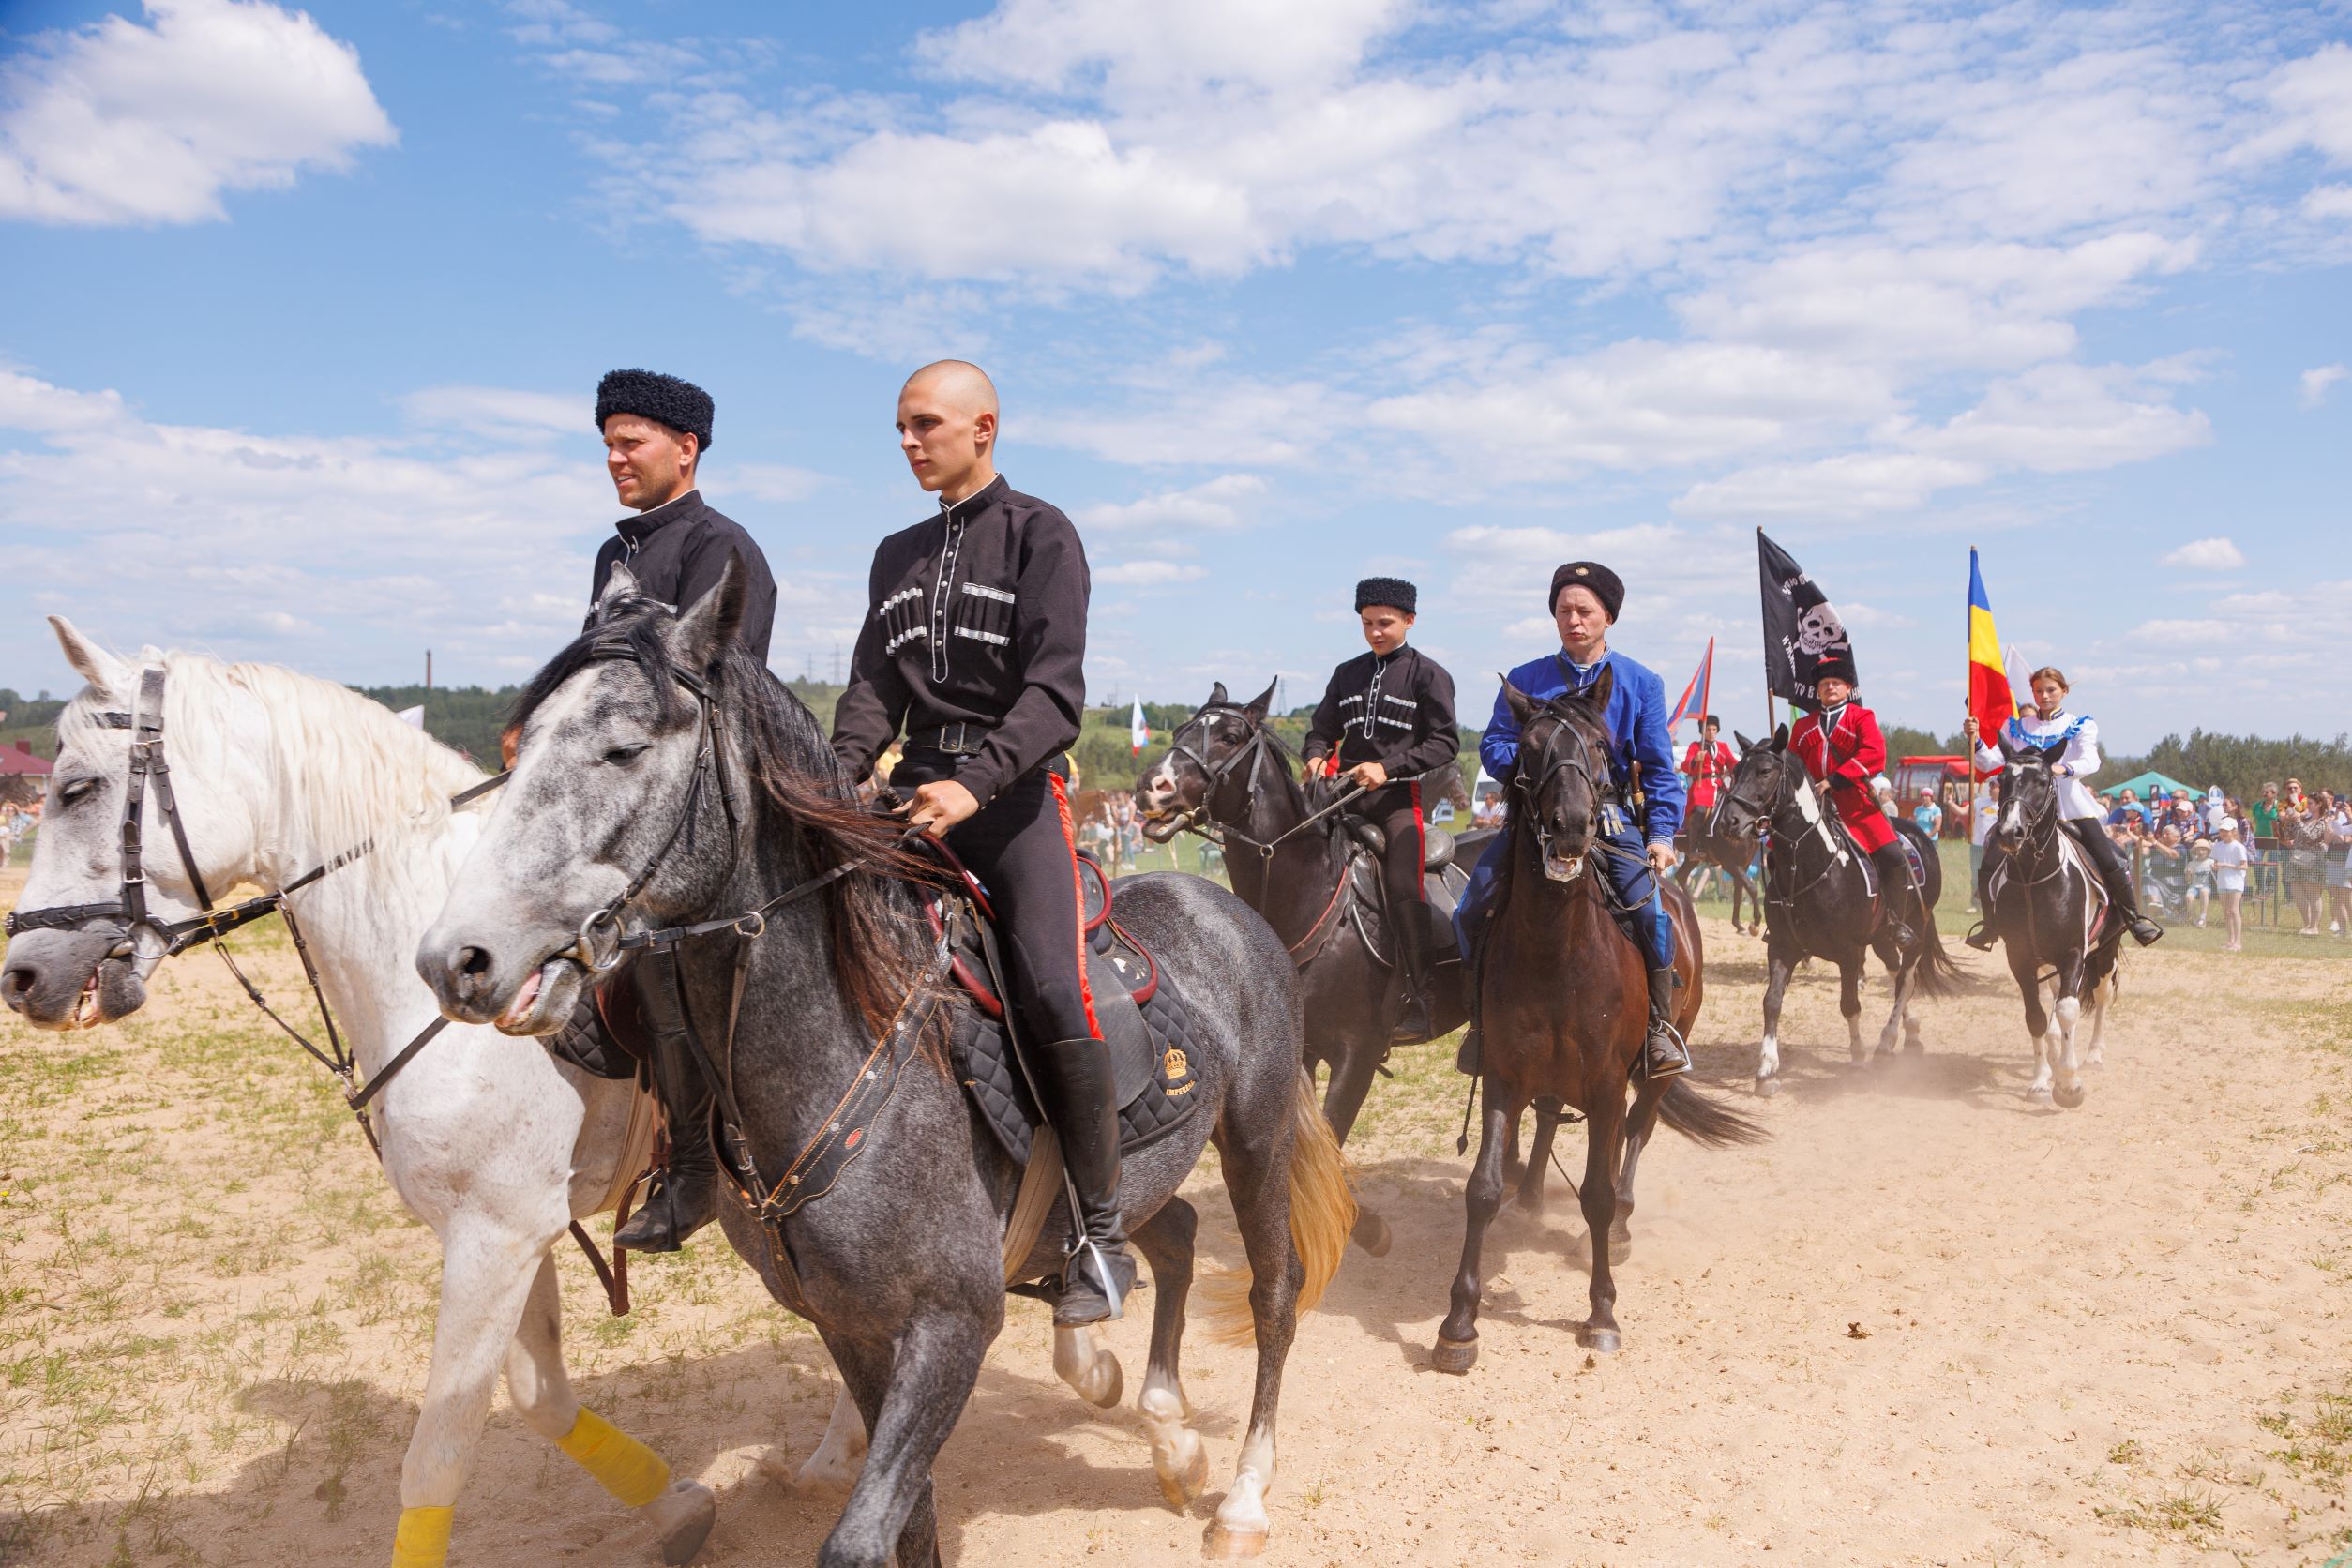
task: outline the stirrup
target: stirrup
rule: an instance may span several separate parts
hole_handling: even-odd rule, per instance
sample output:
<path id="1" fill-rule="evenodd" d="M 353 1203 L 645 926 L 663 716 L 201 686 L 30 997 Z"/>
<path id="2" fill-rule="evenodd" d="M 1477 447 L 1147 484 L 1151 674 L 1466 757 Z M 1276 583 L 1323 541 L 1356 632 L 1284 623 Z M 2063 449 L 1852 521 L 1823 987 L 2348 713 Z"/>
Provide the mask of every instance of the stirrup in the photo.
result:
<path id="1" fill-rule="evenodd" d="M 1998 940 L 1990 928 L 1989 920 L 1980 920 L 1964 938 L 1964 944 L 1979 952 L 1992 953 Z"/>
<path id="2" fill-rule="evenodd" d="M 2164 927 L 2143 913 L 2128 924 L 2126 928 L 2141 947 L 2150 946 L 2165 934 Z"/>
<path id="3" fill-rule="evenodd" d="M 1138 1271 L 1132 1255 L 1123 1244 L 1108 1251 L 1091 1238 L 1081 1238 L 1065 1260 L 1061 1291 L 1056 1300 L 1054 1321 L 1057 1326 L 1077 1327 L 1123 1319 L 1124 1299 L 1134 1289 Z"/>
<path id="4" fill-rule="evenodd" d="M 716 1217 L 716 1171 L 681 1171 L 673 1168 L 656 1172 L 656 1185 L 641 1208 L 612 1237 L 616 1249 L 651 1253 L 672 1253 L 682 1250 L 684 1243 Z M 698 1196 L 683 1190 L 699 1181 L 701 1189 Z M 681 1206 L 691 1205 L 686 1214 L 679 1214 Z"/>
<path id="5" fill-rule="evenodd" d="M 1652 1020 L 1646 1036 L 1640 1059 L 1640 1076 L 1647 1081 L 1678 1076 L 1690 1070 L 1692 1061 L 1687 1044 L 1670 1023 L 1664 1020 Z M 1670 1054 L 1661 1055 L 1661 1044 L 1669 1048 Z"/>

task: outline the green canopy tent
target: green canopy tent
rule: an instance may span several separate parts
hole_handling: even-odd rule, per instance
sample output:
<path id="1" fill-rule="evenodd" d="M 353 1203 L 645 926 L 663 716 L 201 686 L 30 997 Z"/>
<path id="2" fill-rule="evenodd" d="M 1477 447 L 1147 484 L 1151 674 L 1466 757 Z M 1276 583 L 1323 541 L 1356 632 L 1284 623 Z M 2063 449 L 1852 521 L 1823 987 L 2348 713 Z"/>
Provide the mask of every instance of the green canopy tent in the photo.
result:
<path id="1" fill-rule="evenodd" d="M 2186 785 L 2158 772 L 2150 771 L 2117 784 L 2101 789 L 2098 792 L 2104 799 L 2115 800 L 2126 789 L 2133 790 L 2139 800 L 2148 800 L 2151 789 L 2163 789 L 2168 796 L 2197 801 L 2203 798 L 2205 792 Z"/>

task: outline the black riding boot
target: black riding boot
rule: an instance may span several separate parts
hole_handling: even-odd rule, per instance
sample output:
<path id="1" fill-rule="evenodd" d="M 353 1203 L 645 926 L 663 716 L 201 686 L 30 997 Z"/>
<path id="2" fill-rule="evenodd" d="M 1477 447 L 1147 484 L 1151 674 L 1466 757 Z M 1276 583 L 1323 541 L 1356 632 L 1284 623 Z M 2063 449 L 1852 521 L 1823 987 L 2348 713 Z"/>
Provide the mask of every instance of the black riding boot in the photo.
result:
<path id="1" fill-rule="evenodd" d="M 1979 951 L 1990 953 L 1997 944 L 1998 936 L 1994 928 L 1994 907 L 1990 889 L 1998 857 L 1989 845 L 1980 859 L 1975 886 L 1975 902 L 1980 912 L 1977 924 L 1963 939 L 1967 945 Z"/>
<path id="2" fill-rule="evenodd" d="M 2098 870 L 2114 912 L 2141 947 L 2148 946 L 2163 937 L 2164 929 L 2140 910 L 2128 868 L 2121 854 L 2098 823 L 2088 819 L 2070 820 L 2065 823 Z"/>
<path id="3" fill-rule="evenodd" d="M 1653 1079 L 1674 1076 L 1689 1070 L 1691 1063 L 1688 1048 L 1672 1023 L 1673 996 L 1678 981 L 1671 967 L 1648 970 L 1649 996 L 1649 1023 L 1642 1062 L 1642 1076 Z"/>
<path id="4" fill-rule="evenodd" d="M 644 1204 L 612 1237 L 615 1247 L 648 1253 L 675 1252 L 695 1232 L 716 1216 L 716 1165 L 710 1133 L 713 1093 L 686 1036 L 671 957 L 657 953 L 638 965 L 633 978 L 654 1039 L 653 1078 L 670 1136 L 667 1163 L 656 1172 Z"/>
<path id="5" fill-rule="evenodd" d="M 1890 912 L 1889 929 L 1899 950 L 1907 952 L 1919 939 L 1911 919 L 1918 912 L 1919 897 L 1913 882 L 1909 859 L 1900 839 L 1872 852 L 1872 863 L 1879 875 Z"/>
<path id="6" fill-rule="evenodd" d="M 1120 1200 L 1119 1118 L 1108 1049 L 1099 1039 L 1080 1038 L 1047 1044 L 1039 1053 L 1038 1088 L 1048 1103 L 1042 1108 L 1056 1132 L 1078 1205 L 1078 1234 L 1066 1266 L 1053 1320 L 1060 1326 L 1078 1326 L 1120 1318 L 1138 1272 L 1128 1250 Z"/>
<path id="7" fill-rule="evenodd" d="M 1391 912 L 1396 931 L 1398 967 L 1405 988 L 1404 1005 L 1390 1035 L 1394 1043 L 1426 1041 L 1433 1033 L 1432 967 L 1427 910 L 1418 905 Z"/>

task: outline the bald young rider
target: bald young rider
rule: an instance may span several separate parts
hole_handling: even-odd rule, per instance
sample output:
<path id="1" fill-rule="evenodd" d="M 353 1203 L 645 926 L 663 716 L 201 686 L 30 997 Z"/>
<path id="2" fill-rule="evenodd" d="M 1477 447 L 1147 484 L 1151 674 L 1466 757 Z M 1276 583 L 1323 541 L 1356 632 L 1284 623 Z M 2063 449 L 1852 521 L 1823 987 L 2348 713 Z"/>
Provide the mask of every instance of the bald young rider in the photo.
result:
<path id="1" fill-rule="evenodd" d="M 1538 702 L 1589 689 L 1607 668 L 1614 682 L 1604 719 L 1610 738 L 1608 764 L 1619 808 L 1605 808 L 1595 837 L 1606 845 L 1595 858 L 1613 887 L 1616 920 L 1643 955 L 1649 986 L 1649 1019 L 1641 1071 L 1654 1078 L 1688 1071 L 1688 1049 L 1671 1024 L 1675 937 L 1660 894 L 1660 879 L 1677 861 L 1674 842 L 1683 817 L 1684 786 L 1674 761 L 1663 681 L 1654 672 L 1606 645 L 1622 603 L 1625 588 L 1616 573 L 1593 561 L 1565 563 L 1552 576 L 1549 602 L 1560 645 L 1559 651 L 1520 665 L 1508 675 L 1509 685 Z M 1455 912 L 1456 930 L 1474 978 L 1500 871 L 1507 862 L 1511 836 L 1505 832 L 1489 843 Z M 1516 762 L 1520 728 L 1500 690 L 1480 744 L 1481 760 L 1489 776 L 1507 782 Z M 1481 1066 L 1476 978 L 1470 983 L 1471 1018 L 1456 1065 L 1474 1074 Z M 1640 795 L 1640 820 L 1631 816 L 1636 787 Z"/>
<path id="2" fill-rule="evenodd" d="M 620 503 L 631 510 L 598 550 L 592 580 L 591 604 L 602 596 L 615 567 L 626 565 L 643 595 L 676 609 L 690 605 L 716 585 L 729 558 L 741 561 L 746 597 L 737 638 L 764 663 L 770 643 L 777 590 L 763 553 L 746 530 L 704 503 L 698 482 L 699 460 L 711 444 L 715 404 L 704 389 L 678 378 L 641 369 L 615 369 L 598 384 L 595 416 L 606 448 L 606 466 Z M 667 983 L 665 953 L 632 966 L 628 982 L 635 984 L 653 1038 L 652 1074 L 670 1131 L 668 1158 L 656 1174 L 644 1205 L 614 1235 L 615 1246 L 648 1252 L 672 1252 L 716 1214 L 716 1168 L 709 1137 L 711 1089 L 685 1042 L 674 986 Z"/>
<path id="3" fill-rule="evenodd" d="M 869 576 L 870 607 L 837 712 L 833 746 L 851 777 L 862 782 L 903 729 L 905 751 L 890 780 L 911 822 L 942 840 L 987 888 L 1008 960 L 1012 1010 L 1078 1200 L 1078 1226 L 1054 1315 L 1057 1324 L 1079 1325 L 1118 1318 L 1135 1276 L 1120 1209 L 1119 1117 L 1108 1050 L 1100 1034 L 1084 971 L 1077 860 L 1063 753 L 1080 732 L 1090 579 L 1083 550 L 1070 520 L 1051 505 L 1011 490 L 992 466 L 999 409 L 995 389 L 978 367 L 951 359 L 918 369 L 900 392 L 897 420 L 901 448 L 920 488 L 940 497 L 937 514 L 882 541 Z"/>

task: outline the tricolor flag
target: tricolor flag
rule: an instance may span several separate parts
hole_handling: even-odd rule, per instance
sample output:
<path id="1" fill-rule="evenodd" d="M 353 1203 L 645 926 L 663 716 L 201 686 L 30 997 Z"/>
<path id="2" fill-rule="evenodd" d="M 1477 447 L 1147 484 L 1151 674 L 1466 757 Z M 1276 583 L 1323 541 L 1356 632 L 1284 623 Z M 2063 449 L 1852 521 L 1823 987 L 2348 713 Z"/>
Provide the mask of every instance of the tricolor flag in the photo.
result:
<path id="1" fill-rule="evenodd" d="M 1701 722 L 1709 708 L 1714 640 L 1711 637 L 1702 663 L 1679 701 L 1669 719 L 1669 736 L 1685 718 L 1696 724 Z"/>
<path id="2" fill-rule="evenodd" d="M 1976 719 L 1984 744 L 1992 745 L 2003 727 L 2016 716 L 2016 705 L 1980 569 L 1978 551 L 1971 547 L 1968 600 L 1968 714 Z"/>
<path id="3" fill-rule="evenodd" d="M 1138 754 L 1150 744 L 1151 736 L 1140 702 L 1139 694 L 1134 700 L 1131 716 L 1131 749 L 1134 754 Z"/>

